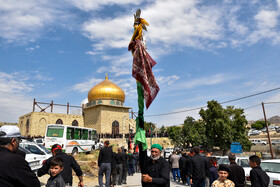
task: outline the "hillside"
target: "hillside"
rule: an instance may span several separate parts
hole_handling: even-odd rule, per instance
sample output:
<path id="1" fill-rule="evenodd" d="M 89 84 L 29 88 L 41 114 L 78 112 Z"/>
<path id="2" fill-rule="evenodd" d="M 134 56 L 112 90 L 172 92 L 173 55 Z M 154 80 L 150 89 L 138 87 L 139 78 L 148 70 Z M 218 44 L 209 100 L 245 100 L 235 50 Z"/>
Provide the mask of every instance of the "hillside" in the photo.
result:
<path id="1" fill-rule="evenodd" d="M 274 116 L 268 119 L 266 120 L 271 124 L 280 124 L 280 117 L 278 116 Z M 247 122 L 250 124 L 255 123 L 257 121 L 264 121 L 264 118 L 261 118 L 261 119 L 255 121 L 251 120 Z"/>

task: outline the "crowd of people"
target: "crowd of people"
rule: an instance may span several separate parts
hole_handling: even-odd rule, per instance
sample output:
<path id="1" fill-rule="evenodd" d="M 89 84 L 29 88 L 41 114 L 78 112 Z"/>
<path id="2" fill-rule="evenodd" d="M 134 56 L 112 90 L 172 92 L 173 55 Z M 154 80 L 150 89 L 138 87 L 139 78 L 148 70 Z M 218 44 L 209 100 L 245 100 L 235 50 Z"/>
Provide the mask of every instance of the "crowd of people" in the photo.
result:
<path id="1" fill-rule="evenodd" d="M 182 184 L 194 187 L 225 187 L 244 187 L 246 183 L 245 180 L 245 172 L 243 168 L 236 163 L 236 156 L 233 152 L 228 155 L 229 165 L 223 164 L 218 165 L 216 157 L 212 156 L 212 152 L 211 149 L 206 149 L 204 157 L 200 153 L 200 148 L 195 146 L 191 152 L 174 152 L 170 155 L 169 160 L 173 177 L 173 181 L 182 182 Z M 249 164 L 252 169 L 250 172 L 250 179 L 252 187 L 267 187 L 269 184 L 269 176 L 261 169 L 260 165 L 261 161 L 259 157 L 255 155 L 249 156 Z"/>
<path id="2" fill-rule="evenodd" d="M 110 186 L 118 185 L 127 184 L 127 176 L 132 176 L 136 173 L 139 172 L 139 156 L 138 152 L 134 150 L 133 152 L 122 147 L 118 148 L 118 152 L 113 152 L 112 146 L 110 146 L 110 144 L 108 140 L 104 142 L 104 147 L 100 150 L 98 158 L 98 164 L 99 170 L 98 174 L 99 184 L 101 186 L 103 186 L 103 177 L 105 173 L 105 179 L 106 183 L 105 186 Z"/>
<path id="3" fill-rule="evenodd" d="M 124 148 L 119 148 L 117 153 L 113 151 L 109 141 L 105 141 L 104 146 L 99 153 L 98 161 L 99 173 L 98 171 L 99 186 L 102 187 L 104 174 L 106 180 L 105 187 L 126 184 L 127 176 L 131 176 L 140 171 L 139 164 L 139 160 L 145 158 L 146 161 L 142 171 L 141 180 L 142 186 L 147 187 L 170 187 L 170 170 L 172 173 L 173 181 L 182 182 L 183 185 L 190 185 L 193 187 L 235 187 L 245 187 L 245 174 L 244 169 L 235 163 L 236 155 L 232 152 L 228 156 L 230 165 L 221 164 L 217 167 L 217 159 L 213 156 L 210 149 L 206 150 L 205 156 L 200 155 L 200 147 L 194 147 L 191 152 L 173 152 L 168 161 L 162 157 L 162 146 L 158 144 L 152 144 L 150 156 L 144 153 L 140 159 L 137 150 L 127 150 Z M 18 149 L 20 141 L 22 137 L 18 127 L 9 125 L 5 125 L 0 128 L 0 186 L 11 187 L 15 187 L 19 186 L 24 187 L 37 187 L 41 186 L 40 182 L 35 174 L 25 160 L 25 154 Z M 60 145 L 56 144 L 52 146 L 52 152 L 53 156 L 48 159 L 38 171 L 38 177 L 49 173 L 50 176 L 45 187 L 59 187 L 72 186 L 72 169 L 74 170 L 79 180 L 78 187 L 83 187 L 83 173 L 80 167 L 74 158 L 70 155 L 63 153 Z M 269 176 L 265 173 L 260 166 L 261 161 L 258 156 L 254 155 L 249 157 L 249 163 L 252 169 L 250 172 L 251 187 L 267 187 L 269 184 Z"/>

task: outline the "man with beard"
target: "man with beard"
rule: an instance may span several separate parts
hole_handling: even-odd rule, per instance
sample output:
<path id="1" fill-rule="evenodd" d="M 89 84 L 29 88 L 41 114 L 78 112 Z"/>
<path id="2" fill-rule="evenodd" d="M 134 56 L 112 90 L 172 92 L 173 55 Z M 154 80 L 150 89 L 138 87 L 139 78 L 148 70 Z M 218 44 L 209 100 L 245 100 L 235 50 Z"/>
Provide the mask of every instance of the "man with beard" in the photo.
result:
<path id="1" fill-rule="evenodd" d="M 148 156 L 147 163 L 147 174 L 142 174 L 142 186 L 145 187 L 170 187 L 170 176 L 169 174 L 170 170 L 170 166 L 168 162 L 163 158 L 161 156 L 162 147 L 158 144 L 153 144 L 151 147 L 151 154 L 149 158 Z"/>
<path id="2" fill-rule="evenodd" d="M 40 187 L 40 182 L 33 171 L 32 171 L 27 161 L 23 157 L 16 153 L 18 149 L 20 140 L 22 136 L 21 135 L 18 127 L 10 125 L 5 125 L 0 128 L 0 186 L 11 187 L 15 186 L 26 187 L 32 186 L 33 187 Z"/>

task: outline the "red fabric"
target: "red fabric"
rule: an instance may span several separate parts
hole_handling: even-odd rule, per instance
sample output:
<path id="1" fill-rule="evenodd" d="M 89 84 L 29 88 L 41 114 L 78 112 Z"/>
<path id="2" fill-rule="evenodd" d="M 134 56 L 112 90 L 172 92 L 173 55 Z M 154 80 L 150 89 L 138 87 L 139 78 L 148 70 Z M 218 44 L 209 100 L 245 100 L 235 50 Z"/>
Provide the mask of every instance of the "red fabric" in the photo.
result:
<path id="1" fill-rule="evenodd" d="M 140 40 L 136 40 L 131 42 L 128 49 L 133 51 L 133 59 L 132 76 L 143 85 L 144 91 L 144 96 L 146 107 L 146 109 L 148 109 L 151 103 L 152 103 L 159 91 L 159 86 L 158 86 L 155 78 L 152 71 L 152 68 L 156 63 L 150 56 L 148 53 Z"/>

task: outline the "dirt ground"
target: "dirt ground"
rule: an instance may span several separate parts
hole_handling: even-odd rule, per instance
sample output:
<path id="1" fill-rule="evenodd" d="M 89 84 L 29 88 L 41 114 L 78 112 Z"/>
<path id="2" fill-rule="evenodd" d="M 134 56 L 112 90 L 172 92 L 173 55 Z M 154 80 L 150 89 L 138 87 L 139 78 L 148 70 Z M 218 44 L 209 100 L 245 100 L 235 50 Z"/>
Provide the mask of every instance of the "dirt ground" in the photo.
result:
<path id="1" fill-rule="evenodd" d="M 83 178 L 84 180 L 84 185 L 88 187 L 94 186 L 98 184 L 98 170 L 97 161 L 99 152 L 97 149 L 96 151 L 92 151 L 92 153 L 90 154 L 78 154 L 75 158 L 78 163 L 80 166 L 84 174 Z M 41 177 L 39 177 L 40 183 L 41 181 L 41 186 L 45 186 L 47 181 L 49 177 L 49 175 L 45 175 Z M 78 184 L 79 180 L 74 171 L 73 172 L 73 186 L 78 186 Z"/>

